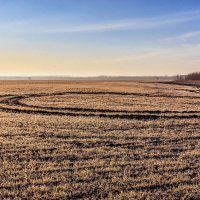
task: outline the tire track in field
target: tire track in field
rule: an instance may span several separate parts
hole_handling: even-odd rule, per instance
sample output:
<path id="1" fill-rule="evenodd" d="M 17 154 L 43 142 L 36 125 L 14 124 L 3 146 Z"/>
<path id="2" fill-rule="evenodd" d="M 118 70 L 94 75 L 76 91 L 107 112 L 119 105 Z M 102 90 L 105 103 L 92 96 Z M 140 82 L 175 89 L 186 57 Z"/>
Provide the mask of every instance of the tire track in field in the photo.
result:
<path id="1" fill-rule="evenodd" d="M 21 100 L 30 98 L 39 97 L 44 97 L 64 95 L 70 94 L 93 95 L 121 95 L 140 96 L 155 97 L 157 95 L 148 94 L 129 93 L 123 92 L 59 92 L 55 93 L 51 93 L 29 94 L 16 96 L 0 101 L 0 104 L 8 106 L 6 107 L 2 106 L 1 105 L 0 110 L 13 113 L 18 113 L 35 114 L 46 115 L 69 116 L 97 117 L 101 117 L 114 119 L 118 118 L 119 119 L 128 119 L 147 120 L 166 119 L 185 119 L 200 118 L 199 112 L 193 111 L 167 111 L 153 110 L 155 111 L 145 110 L 144 111 L 138 110 L 133 111 L 121 110 L 100 109 L 80 108 L 76 107 L 76 108 L 67 107 L 61 108 L 51 107 L 35 106 L 26 104 L 21 102 Z M 8 107 L 9 106 L 16 106 L 17 108 Z M 169 97 L 169 95 L 164 95 L 165 97 Z M 184 98 L 183 96 L 179 96 L 179 98 Z M 157 97 L 162 97 L 158 95 Z M 20 109 L 25 108 L 27 109 Z M 165 115 L 170 114 L 172 115 Z"/>

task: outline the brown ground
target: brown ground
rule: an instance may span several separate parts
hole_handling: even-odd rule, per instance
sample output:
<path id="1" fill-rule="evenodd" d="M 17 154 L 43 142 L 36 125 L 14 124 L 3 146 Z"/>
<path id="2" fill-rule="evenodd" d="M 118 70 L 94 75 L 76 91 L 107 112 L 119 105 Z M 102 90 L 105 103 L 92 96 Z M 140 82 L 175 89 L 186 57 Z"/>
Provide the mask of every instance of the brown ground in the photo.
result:
<path id="1" fill-rule="evenodd" d="M 140 199 L 200 199 L 200 88 L 193 85 L 181 85 L 161 83 L 133 82 L 111 82 L 95 81 L 91 82 L 59 81 L 0 81 L 0 199 Z"/>

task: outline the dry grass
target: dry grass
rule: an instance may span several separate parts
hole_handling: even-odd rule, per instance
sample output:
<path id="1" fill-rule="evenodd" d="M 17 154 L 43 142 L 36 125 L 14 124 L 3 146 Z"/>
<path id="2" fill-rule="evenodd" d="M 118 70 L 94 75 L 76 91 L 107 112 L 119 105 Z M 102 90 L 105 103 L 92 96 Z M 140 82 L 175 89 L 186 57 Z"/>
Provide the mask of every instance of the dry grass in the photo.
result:
<path id="1" fill-rule="evenodd" d="M 198 87 L 172 84 L 128 82 L 75 82 L 59 81 L 55 82 L 13 81 L 5 81 L 0 84 L 0 158 L 0 199 L 115 199 L 200 199 L 200 91 Z"/>

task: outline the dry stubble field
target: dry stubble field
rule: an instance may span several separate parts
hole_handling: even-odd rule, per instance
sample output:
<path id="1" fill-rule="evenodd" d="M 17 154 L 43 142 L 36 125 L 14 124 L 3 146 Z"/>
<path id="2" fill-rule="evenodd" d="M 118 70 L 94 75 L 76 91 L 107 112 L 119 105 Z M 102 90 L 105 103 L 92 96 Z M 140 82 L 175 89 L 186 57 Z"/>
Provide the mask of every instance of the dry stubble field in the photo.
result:
<path id="1" fill-rule="evenodd" d="M 111 82 L 95 81 L 91 82 L 81 81 L 0 81 L 0 199 L 171 199 L 200 199 L 200 88 L 192 86 L 161 83 L 133 82 Z"/>

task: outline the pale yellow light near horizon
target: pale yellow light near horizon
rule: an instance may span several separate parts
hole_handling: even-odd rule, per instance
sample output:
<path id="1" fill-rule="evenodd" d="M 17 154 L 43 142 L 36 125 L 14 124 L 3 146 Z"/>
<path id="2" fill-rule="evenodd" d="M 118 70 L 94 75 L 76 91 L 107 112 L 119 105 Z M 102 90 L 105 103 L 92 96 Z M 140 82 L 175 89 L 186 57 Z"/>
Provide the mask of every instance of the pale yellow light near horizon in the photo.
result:
<path id="1" fill-rule="evenodd" d="M 19 54 L 21 53 L 3 54 L 1 53 L 0 57 L 1 75 L 11 76 L 20 75 L 61 75 L 84 76 L 112 75 L 125 75 L 129 76 L 144 75 L 168 75 L 183 74 L 187 73 L 191 71 L 196 71 L 200 63 L 200 60 L 193 60 L 193 61 L 175 57 L 167 57 L 158 55 L 142 57 L 134 56 L 130 59 L 108 58 L 103 59 L 98 57 L 92 58 L 81 56 L 72 56 L 44 54 Z M 188 66 L 190 66 L 190 71 L 188 70 Z"/>

